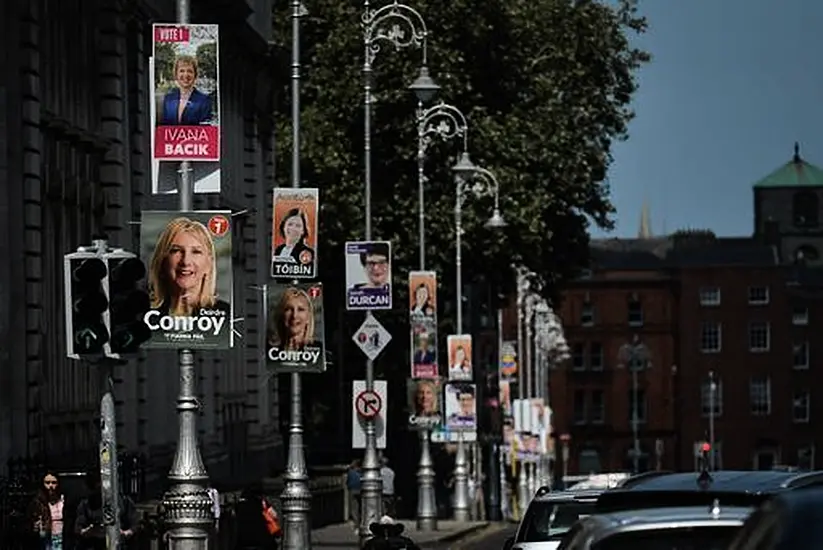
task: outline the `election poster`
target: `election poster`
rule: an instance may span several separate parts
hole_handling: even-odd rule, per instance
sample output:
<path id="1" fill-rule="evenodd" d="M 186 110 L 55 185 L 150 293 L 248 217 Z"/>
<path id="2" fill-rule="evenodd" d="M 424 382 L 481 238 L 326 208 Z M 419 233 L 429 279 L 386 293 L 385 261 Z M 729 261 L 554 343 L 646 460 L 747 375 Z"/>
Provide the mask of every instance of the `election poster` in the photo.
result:
<path id="1" fill-rule="evenodd" d="M 276 372 L 323 373 L 326 369 L 323 307 L 323 287 L 319 282 L 309 284 L 288 284 L 268 285 L 265 292 L 266 356 L 266 365 Z"/>
<path id="2" fill-rule="evenodd" d="M 346 266 L 346 300 L 347 310 L 388 310 L 392 308 L 391 264 L 391 243 L 384 241 L 345 242 Z"/>
<path id="3" fill-rule="evenodd" d="M 437 345 L 437 333 L 435 323 L 424 319 L 412 319 L 411 324 L 411 377 L 416 379 L 425 378 L 437 378 L 439 375 Z"/>
<path id="4" fill-rule="evenodd" d="M 515 344 L 516 343 L 507 341 L 502 343 L 499 360 L 499 375 L 501 380 L 511 380 L 517 376 L 517 356 Z"/>
<path id="5" fill-rule="evenodd" d="M 437 312 L 437 292 L 436 273 L 424 271 L 412 271 L 409 275 L 410 317 L 414 320 L 424 320 L 435 321 Z"/>
<path id="6" fill-rule="evenodd" d="M 408 422 L 410 429 L 425 429 L 430 430 L 437 426 L 441 423 L 441 405 L 442 387 L 439 377 L 434 379 L 416 380 L 410 378 L 407 382 L 407 392 L 409 416 Z"/>
<path id="7" fill-rule="evenodd" d="M 147 267 L 148 290 L 152 308 L 144 315 L 144 321 L 152 331 L 152 338 L 146 343 L 146 347 L 160 349 L 229 349 L 234 345 L 233 319 L 232 240 L 231 213 L 227 211 L 204 211 L 188 212 L 166 211 L 143 211 L 140 228 L 141 257 Z"/>
<path id="8" fill-rule="evenodd" d="M 447 345 L 449 365 L 448 366 L 448 377 L 450 381 L 455 380 L 472 380 L 473 376 L 472 357 L 472 339 L 471 335 L 449 335 L 447 338 Z"/>
<path id="9" fill-rule="evenodd" d="M 272 241 L 271 276 L 275 278 L 312 279 L 317 278 L 318 195 L 318 189 L 306 188 L 275 188 L 273 192 Z"/>
<path id="10" fill-rule="evenodd" d="M 219 72 L 219 31 L 217 25 L 179 24 L 168 23 L 153 25 L 153 52 L 150 64 L 150 107 L 152 159 L 152 189 L 155 194 L 176 194 L 181 161 L 191 161 L 189 177 L 193 180 L 195 193 L 219 193 L 221 180 L 220 160 L 221 154 Z"/>
<path id="11" fill-rule="evenodd" d="M 471 431 L 476 430 L 477 425 L 476 408 L 476 385 L 469 383 L 448 383 L 445 387 L 445 403 L 446 427 L 450 430 L 460 430 Z"/>

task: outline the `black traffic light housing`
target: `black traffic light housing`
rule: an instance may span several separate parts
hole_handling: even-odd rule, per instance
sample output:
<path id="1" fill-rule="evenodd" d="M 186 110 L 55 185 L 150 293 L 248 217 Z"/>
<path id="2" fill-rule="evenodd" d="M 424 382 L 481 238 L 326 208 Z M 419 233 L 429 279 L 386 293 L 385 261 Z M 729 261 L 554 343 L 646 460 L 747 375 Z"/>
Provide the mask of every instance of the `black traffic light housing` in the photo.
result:
<path id="1" fill-rule="evenodd" d="M 67 340 L 69 356 L 76 355 L 96 355 L 102 353 L 105 345 L 109 340 L 109 333 L 105 320 L 105 313 L 109 304 L 104 284 L 107 273 L 106 264 L 99 258 L 92 255 L 82 257 L 67 257 L 66 269 Z"/>
<path id="2" fill-rule="evenodd" d="M 150 299 L 148 293 L 141 288 L 141 281 L 146 275 L 146 268 L 140 259 L 128 253 L 115 252 L 107 255 L 109 308 L 108 318 L 111 335 L 109 347 L 110 355 L 114 356 L 134 354 L 138 352 L 142 344 L 151 338 L 151 331 L 142 319 L 150 307 Z"/>

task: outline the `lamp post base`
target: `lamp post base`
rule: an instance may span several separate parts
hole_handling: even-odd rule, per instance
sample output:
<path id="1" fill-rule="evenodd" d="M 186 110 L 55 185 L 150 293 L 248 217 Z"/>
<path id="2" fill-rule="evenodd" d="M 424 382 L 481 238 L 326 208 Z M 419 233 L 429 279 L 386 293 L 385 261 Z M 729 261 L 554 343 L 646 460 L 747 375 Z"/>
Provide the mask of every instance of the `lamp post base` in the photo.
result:
<path id="1" fill-rule="evenodd" d="M 206 488 L 196 483 L 181 483 L 174 486 L 164 495 L 163 504 L 165 512 L 165 522 L 168 527 L 167 532 L 170 550 L 207 550 L 209 534 L 213 524 L 213 503 Z"/>

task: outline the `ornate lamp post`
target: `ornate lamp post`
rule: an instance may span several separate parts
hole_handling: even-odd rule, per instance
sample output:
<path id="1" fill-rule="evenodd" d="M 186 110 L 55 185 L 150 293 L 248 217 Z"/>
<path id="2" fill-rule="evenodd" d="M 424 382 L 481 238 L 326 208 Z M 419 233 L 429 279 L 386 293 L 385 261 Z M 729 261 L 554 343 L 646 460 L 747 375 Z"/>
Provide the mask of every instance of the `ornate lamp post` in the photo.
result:
<path id="1" fill-rule="evenodd" d="M 364 166 L 365 204 L 365 241 L 372 241 L 371 190 L 371 121 L 373 97 L 373 63 L 383 44 L 387 44 L 399 49 L 410 47 L 422 48 L 423 59 L 419 75 L 412 88 L 421 100 L 429 100 L 438 87 L 431 79 L 426 68 L 428 31 L 424 20 L 418 11 L 397 1 L 374 10 L 370 6 L 369 0 L 365 0 L 362 22 L 364 45 L 363 81 L 364 101 Z M 360 532 L 361 542 L 367 538 L 369 524 L 377 521 L 382 514 L 382 483 L 379 472 L 376 444 L 376 428 L 374 419 L 367 419 L 364 425 L 366 444 L 361 485 L 362 505 Z M 374 369 L 373 360 L 366 361 L 366 390 L 374 391 Z M 373 315 L 369 311 L 367 319 Z"/>
<path id="2" fill-rule="evenodd" d="M 639 412 L 639 388 L 638 371 L 647 367 L 650 355 L 647 346 L 641 343 L 638 336 L 635 335 L 631 343 L 624 344 L 619 351 L 619 355 L 620 361 L 627 365 L 631 371 L 632 383 L 631 425 L 633 440 L 632 457 L 633 473 L 639 473 L 639 462 L 641 453 L 639 435 L 639 425 L 640 421 Z"/>
<path id="3" fill-rule="evenodd" d="M 494 206 L 492 216 L 484 225 L 489 228 L 501 228 L 507 225 L 500 212 L 499 205 L 499 184 L 493 173 L 486 169 L 475 165 L 471 160 L 465 151 L 452 169 L 455 173 L 456 194 L 455 213 L 456 279 L 457 331 L 461 334 L 463 328 L 462 319 L 462 209 L 467 194 L 480 196 L 492 193 L 494 197 Z M 461 431 L 458 438 L 454 475 L 455 482 L 454 521 L 469 521 L 468 468 L 465 442 Z"/>

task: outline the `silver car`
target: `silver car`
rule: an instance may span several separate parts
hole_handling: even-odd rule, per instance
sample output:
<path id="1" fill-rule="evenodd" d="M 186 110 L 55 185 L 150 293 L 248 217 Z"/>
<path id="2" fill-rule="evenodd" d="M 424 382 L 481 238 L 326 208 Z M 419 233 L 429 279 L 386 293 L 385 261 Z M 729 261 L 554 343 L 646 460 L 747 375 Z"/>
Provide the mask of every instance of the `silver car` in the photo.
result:
<path id="1" fill-rule="evenodd" d="M 559 545 L 563 537 L 577 521 L 588 516 L 593 513 L 597 499 L 603 493 L 602 488 L 593 490 L 561 491 L 557 492 L 539 491 L 531 501 L 518 527 L 515 536 L 506 541 L 505 550 L 555 550 Z"/>
<path id="2" fill-rule="evenodd" d="M 673 507 L 613 512 L 588 517 L 573 526 L 566 534 L 557 550 L 725 550 L 752 510 L 747 507 L 722 507 L 718 500 L 709 507 Z"/>

